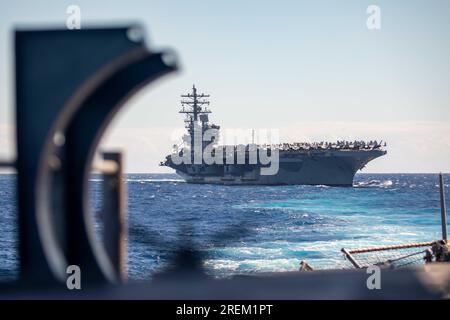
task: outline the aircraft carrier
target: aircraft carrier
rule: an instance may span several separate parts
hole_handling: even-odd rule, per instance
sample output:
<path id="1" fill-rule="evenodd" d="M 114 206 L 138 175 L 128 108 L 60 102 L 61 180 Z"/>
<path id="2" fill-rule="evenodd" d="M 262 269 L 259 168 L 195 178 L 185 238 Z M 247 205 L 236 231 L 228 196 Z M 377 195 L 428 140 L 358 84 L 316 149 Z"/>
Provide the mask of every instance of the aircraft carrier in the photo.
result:
<path id="1" fill-rule="evenodd" d="M 218 136 L 220 127 L 210 123 L 208 115 L 212 112 L 207 108 L 209 95 L 198 93 L 194 85 L 191 93 L 182 96 L 182 108 L 180 112 L 185 115 L 185 126 L 188 132 L 183 137 L 182 146 L 174 145 L 174 151 L 159 165 L 173 168 L 187 183 L 201 183 L 236 185 L 306 185 L 352 186 L 355 173 L 372 160 L 386 154 L 382 142 L 372 141 L 338 141 L 334 142 L 298 143 L 256 144 L 252 142 L 245 145 L 218 145 Z M 205 153 L 211 157 L 204 157 Z"/>

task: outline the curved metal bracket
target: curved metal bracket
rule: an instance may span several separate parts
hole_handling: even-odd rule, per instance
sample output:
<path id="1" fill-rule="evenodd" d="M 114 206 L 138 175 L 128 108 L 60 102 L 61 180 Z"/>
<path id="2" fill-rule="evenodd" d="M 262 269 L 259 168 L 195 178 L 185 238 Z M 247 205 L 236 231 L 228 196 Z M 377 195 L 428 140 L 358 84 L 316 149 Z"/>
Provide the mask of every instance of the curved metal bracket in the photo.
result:
<path id="1" fill-rule="evenodd" d="M 81 267 L 83 279 L 89 283 L 96 281 L 114 281 L 116 277 L 112 267 L 103 250 L 96 244 L 90 219 L 88 197 L 88 181 L 91 161 L 100 138 L 108 124 L 130 96 L 145 85 L 176 69 L 175 65 L 168 64 L 164 58 L 168 53 L 152 53 L 144 45 L 140 27 L 132 26 L 127 28 L 68 30 L 16 31 L 16 92 L 18 193 L 19 201 L 20 247 L 21 277 L 29 281 L 48 283 L 52 281 L 65 279 L 66 265 L 75 264 Z"/>

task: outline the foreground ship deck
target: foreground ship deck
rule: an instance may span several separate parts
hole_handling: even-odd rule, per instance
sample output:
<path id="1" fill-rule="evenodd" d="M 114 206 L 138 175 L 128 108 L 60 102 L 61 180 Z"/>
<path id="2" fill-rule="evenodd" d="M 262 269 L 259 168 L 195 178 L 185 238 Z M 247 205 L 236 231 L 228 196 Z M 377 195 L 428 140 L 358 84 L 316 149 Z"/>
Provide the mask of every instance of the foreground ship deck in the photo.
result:
<path id="1" fill-rule="evenodd" d="M 210 95 L 198 94 L 194 85 L 192 93 L 181 96 L 188 99 L 182 101 L 183 109 L 179 112 L 186 115 L 185 121 L 188 134 L 184 138 L 184 143 L 188 145 L 167 156 L 165 161 L 160 164 L 175 169 L 177 174 L 190 183 L 202 183 L 236 185 L 317 185 L 340 186 L 352 186 L 354 177 L 357 171 L 365 167 L 368 162 L 386 154 L 381 144 L 376 141 L 365 142 L 361 141 L 338 141 L 334 143 L 287 143 L 272 145 L 259 145 L 253 144 L 234 146 L 219 146 L 214 138 L 200 142 L 199 150 L 203 153 L 208 145 L 215 145 L 211 150 L 213 154 L 221 151 L 225 155 L 213 163 L 203 161 L 197 162 L 193 161 L 195 156 L 196 130 L 200 130 L 202 136 L 208 130 L 214 130 L 219 131 L 220 127 L 209 123 L 208 115 L 210 111 L 202 106 L 210 103 L 205 99 Z M 277 154 L 277 170 L 271 174 L 264 174 L 262 169 L 267 167 L 259 157 L 256 162 L 251 160 L 250 150 L 259 150 L 270 155 Z M 181 162 L 173 159 L 180 158 L 184 156 L 189 161 Z M 240 155 L 242 161 L 236 162 Z"/>

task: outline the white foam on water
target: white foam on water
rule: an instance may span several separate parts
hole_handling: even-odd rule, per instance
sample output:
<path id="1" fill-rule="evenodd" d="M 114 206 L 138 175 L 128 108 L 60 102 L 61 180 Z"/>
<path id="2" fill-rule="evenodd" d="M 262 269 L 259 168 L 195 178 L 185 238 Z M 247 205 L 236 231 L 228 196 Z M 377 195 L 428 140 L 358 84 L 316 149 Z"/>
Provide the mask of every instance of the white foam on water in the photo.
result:
<path id="1" fill-rule="evenodd" d="M 368 181 L 361 181 L 354 184 L 354 187 L 370 187 L 387 188 L 393 186 L 393 181 L 391 180 L 386 180 L 382 181 L 378 180 L 372 180 Z"/>
<path id="2" fill-rule="evenodd" d="M 238 261 L 229 259 L 206 260 L 204 263 L 205 267 L 214 269 L 215 270 L 221 270 L 231 272 L 246 272 L 244 273 L 253 272 L 270 272 L 293 271 L 298 270 L 300 261 L 301 260 L 293 258 L 291 259 L 247 259 Z"/>
<path id="3" fill-rule="evenodd" d="M 410 236 L 417 236 L 417 233 L 407 232 L 402 232 L 400 233 L 399 234 L 399 235 Z"/>
<path id="4" fill-rule="evenodd" d="M 242 247 L 228 247 L 217 249 L 211 249 L 210 251 L 219 253 L 224 255 L 228 255 L 238 257 L 242 257 L 263 256 L 268 258 L 279 257 L 284 256 L 284 248 L 281 247 L 275 248 L 253 247 L 246 246 Z"/>

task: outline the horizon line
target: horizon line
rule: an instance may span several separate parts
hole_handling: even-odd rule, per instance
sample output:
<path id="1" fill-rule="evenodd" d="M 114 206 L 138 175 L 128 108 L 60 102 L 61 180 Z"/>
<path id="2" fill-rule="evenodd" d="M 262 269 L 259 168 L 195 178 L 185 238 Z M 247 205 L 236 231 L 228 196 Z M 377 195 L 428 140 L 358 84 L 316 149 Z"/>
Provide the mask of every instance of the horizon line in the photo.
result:
<path id="1" fill-rule="evenodd" d="M 435 175 L 444 174 L 450 174 L 450 172 L 445 172 L 438 171 L 434 172 L 359 172 L 355 173 L 355 175 L 360 174 L 431 174 L 437 174 Z M 125 172 L 122 174 L 173 174 L 178 175 L 174 172 Z M 0 170 L 0 175 L 13 174 L 17 174 L 17 172 L 1 172 Z M 92 174 L 101 174 L 103 173 L 96 172 L 92 172 Z"/>

